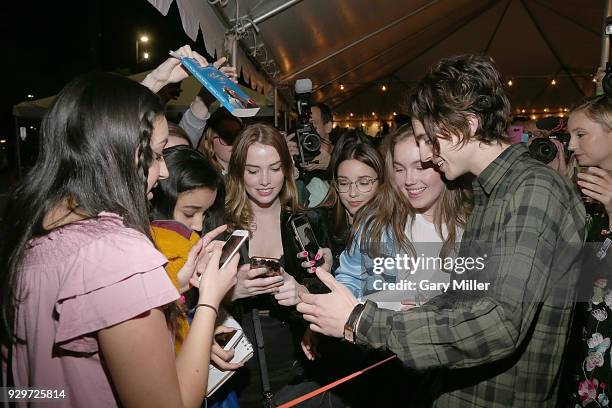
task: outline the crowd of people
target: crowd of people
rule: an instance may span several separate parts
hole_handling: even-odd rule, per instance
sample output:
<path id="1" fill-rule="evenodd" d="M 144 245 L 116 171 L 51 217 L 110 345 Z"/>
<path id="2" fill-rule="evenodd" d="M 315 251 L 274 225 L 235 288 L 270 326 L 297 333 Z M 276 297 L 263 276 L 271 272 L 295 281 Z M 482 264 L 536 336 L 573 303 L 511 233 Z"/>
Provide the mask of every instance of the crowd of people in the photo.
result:
<path id="1" fill-rule="evenodd" d="M 91 73 L 72 80 L 60 93 L 42 121 L 39 160 L 14 189 L 2 218 L 0 256 L 2 386 L 65 390 L 64 406 L 262 407 L 280 405 L 392 355 L 392 361 L 302 403 L 305 407 L 403 406 L 500 407 L 608 406 L 612 379 L 609 330 L 612 311 L 612 290 L 608 285 L 612 203 L 612 97 L 602 94 L 577 103 L 569 115 L 567 130 L 571 162 L 545 164 L 531 157 L 526 143 L 511 143 L 507 130 L 511 122 L 511 109 L 501 76 L 489 56 L 464 55 L 442 59 L 419 82 L 408 97 L 408 119 L 375 144 L 357 128 L 331 138 L 333 115 L 325 104 L 312 105 L 312 122 L 322 141 L 319 155 L 308 165 L 298 164 L 299 140 L 263 123 L 245 124 L 222 108 L 209 112 L 214 98 L 205 91 L 198 95 L 177 125 L 166 120 L 158 90 L 188 77 L 177 58 L 169 58 L 139 83 L 115 74 Z M 233 315 L 256 351 L 246 363 L 232 363 L 233 351 L 220 347 L 214 336 L 232 331 L 222 324 L 224 315 Z M 320 247 L 313 258 L 300 246 L 290 221 L 305 215 Z M 223 241 L 236 230 L 248 230 L 249 240 L 223 269 L 219 265 Z M 209 364 L 236 372 L 219 391 L 206 400 Z M 280 273 L 270 275 L 266 268 L 252 267 L 251 258 L 273 258 L 281 264 Z M 221 59 L 213 64 L 236 82 L 236 70 Z M 209 63 L 186 45 L 177 54 Z"/>

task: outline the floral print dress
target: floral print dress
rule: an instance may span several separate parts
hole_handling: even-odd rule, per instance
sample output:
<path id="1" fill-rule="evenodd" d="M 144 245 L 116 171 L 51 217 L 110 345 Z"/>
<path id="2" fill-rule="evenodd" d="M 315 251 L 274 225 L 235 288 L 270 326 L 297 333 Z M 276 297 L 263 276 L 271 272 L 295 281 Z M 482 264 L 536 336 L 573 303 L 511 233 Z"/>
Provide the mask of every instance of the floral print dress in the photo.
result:
<path id="1" fill-rule="evenodd" d="M 612 356 L 611 352 L 612 322 L 612 275 L 610 267 L 612 260 L 612 249 L 607 249 L 603 259 L 598 259 L 595 255 L 597 251 L 601 250 L 608 224 L 608 218 L 604 211 L 593 211 L 587 215 L 587 226 L 589 231 L 585 255 L 584 273 L 580 279 L 591 279 L 593 287 L 584 318 L 584 325 L 582 329 L 582 341 L 578 369 L 576 374 L 577 386 L 573 394 L 574 408 L 609 407 L 611 395 L 609 387 L 612 383 Z"/>

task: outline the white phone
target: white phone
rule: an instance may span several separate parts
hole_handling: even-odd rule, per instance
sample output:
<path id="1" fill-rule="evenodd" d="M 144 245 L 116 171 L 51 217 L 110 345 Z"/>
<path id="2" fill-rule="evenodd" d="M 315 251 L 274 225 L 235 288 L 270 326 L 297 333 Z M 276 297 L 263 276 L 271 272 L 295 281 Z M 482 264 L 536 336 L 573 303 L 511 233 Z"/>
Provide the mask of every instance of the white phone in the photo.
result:
<path id="1" fill-rule="evenodd" d="M 219 263 L 219 268 L 221 269 L 226 266 L 226 265 L 238 251 L 240 248 L 248 238 L 248 231 L 244 230 L 235 230 L 232 234 L 226 241 L 222 249 L 222 252 Z"/>

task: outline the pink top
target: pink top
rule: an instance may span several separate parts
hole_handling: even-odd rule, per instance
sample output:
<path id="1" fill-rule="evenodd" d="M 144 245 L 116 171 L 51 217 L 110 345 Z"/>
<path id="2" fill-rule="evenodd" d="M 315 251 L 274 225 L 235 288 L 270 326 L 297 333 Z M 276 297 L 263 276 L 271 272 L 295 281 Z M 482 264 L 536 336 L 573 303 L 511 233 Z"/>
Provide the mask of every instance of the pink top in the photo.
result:
<path id="1" fill-rule="evenodd" d="M 16 312 L 16 335 L 27 343 L 13 347 L 13 372 L 16 387 L 33 387 L 65 390 L 67 398 L 60 402 L 50 402 L 49 406 L 92 407 L 106 407 L 119 405 L 113 394 L 110 377 L 104 372 L 104 358 L 100 355 L 96 332 L 135 317 L 144 312 L 172 302 L 180 296 L 164 270 L 166 259 L 143 234 L 124 226 L 120 216 L 102 212 L 98 217 L 67 225 L 31 241 L 19 270 L 18 298 L 22 299 Z"/>

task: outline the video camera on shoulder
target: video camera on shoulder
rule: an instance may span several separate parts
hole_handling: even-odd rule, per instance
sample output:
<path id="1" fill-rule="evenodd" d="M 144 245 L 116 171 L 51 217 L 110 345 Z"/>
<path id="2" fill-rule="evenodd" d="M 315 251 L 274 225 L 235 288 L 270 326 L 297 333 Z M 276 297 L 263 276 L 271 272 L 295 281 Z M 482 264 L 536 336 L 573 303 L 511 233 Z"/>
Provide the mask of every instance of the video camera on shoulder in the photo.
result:
<path id="1" fill-rule="evenodd" d="M 295 100 L 297 108 L 298 118 L 298 122 L 296 130 L 296 134 L 299 156 L 294 158 L 295 162 L 301 167 L 305 166 L 311 162 L 320 154 L 321 144 L 321 138 L 312 122 L 310 98 L 312 91 L 312 83 L 310 79 L 298 79 L 295 84 Z"/>
<path id="2" fill-rule="evenodd" d="M 532 140 L 529 146 L 530 155 L 534 158 L 546 164 L 547 164 L 553 161 L 557 155 L 558 151 L 557 147 L 551 139 L 555 139 L 561 142 L 564 148 L 565 161 L 569 160 L 570 152 L 568 148 L 570 136 L 567 132 L 565 119 L 557 117 L 548 117 L 536 120 L 536 127 L 541 130 L 545 130 L 550 131 L 548 138 L 544 137 L 536 138 Z"/>

